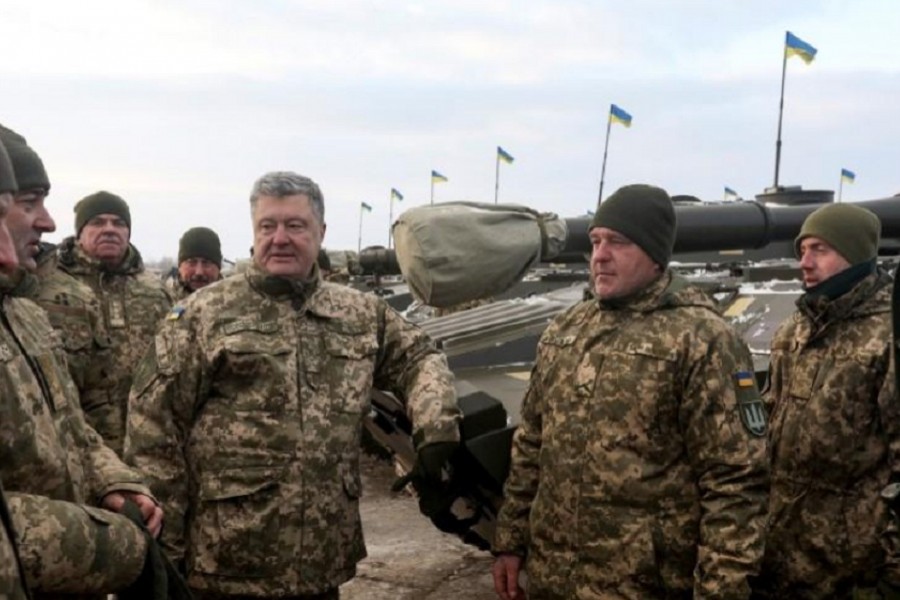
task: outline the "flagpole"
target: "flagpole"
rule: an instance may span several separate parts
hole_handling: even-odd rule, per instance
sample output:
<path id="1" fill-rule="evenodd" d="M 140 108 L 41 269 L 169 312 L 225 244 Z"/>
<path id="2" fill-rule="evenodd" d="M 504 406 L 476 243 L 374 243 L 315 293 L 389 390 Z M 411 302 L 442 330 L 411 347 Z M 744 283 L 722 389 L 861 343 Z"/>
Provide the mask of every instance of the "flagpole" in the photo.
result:
<path id="1" fill-rule="evenodd" d="M 388 249 L 392 249 L 392 235 L 391 226 L 393 218 L 392 216 L 393 212 L 393 208 L 394 194 L 390 192 L 389 209 L 389 213 L 388 236 Z"/>
<path id="2" fill-rule="evenodd" d="M 844 178 L 842 173 L 839 180 L 839 188 L 838 199 L 838 203 L 842 203 L 842 192 L 843 182 Z"/>
<path id="3" fill-rule="evenodd" d="M 430 200 L 430 204 L 433 205 L 434 203 L 434 175 L 432 172 L 431 179 L 431 187 Z"/>
<path id="4" fill-rule="evenodd" d="M 778 189 L 779 181 L 779 176 L 781 149 L 782 142 L 781 138 L 784 100 L 784 96 L 786 73 L 787 53 L 786 48 L 787 40 L 783 48 L 783 60 L 779 109 L 776 149 L 776 154 L 774 180 L 774 187 Z"/>
<path id="5" fill-rule="evenodd" d="M 358 245 L 358 254 L 361 250 L 362 236 L 362 224 L 363 214 L 365 210 L 361 203 L 360 208 L 359 224 Z"/>
<path id="6" fill-rule="evenodd" d="M 602 195 L 604 184 L 606 163 L 607 161 L 608 146 L 611 128 L 612 118 L 608 117 L 606 136 L 602 165 L 598 199 L 598 207 L 602 200 Z"/>
<path id="7" fill-rule="evenodd" d="M 495 204 L 499 203 L 498 202 L 499 180 L 499 170 L 500 160 L 499 147 L 496 154 L 495 179 Z"/>

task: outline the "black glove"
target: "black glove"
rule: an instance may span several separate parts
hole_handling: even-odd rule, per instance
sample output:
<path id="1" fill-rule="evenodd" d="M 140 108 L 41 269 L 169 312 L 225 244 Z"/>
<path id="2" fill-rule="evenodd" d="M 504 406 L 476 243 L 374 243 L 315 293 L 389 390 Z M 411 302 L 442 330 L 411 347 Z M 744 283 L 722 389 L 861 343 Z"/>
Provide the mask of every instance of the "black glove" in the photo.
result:
<path id="1" fill-rule="evenodd" d="M 450 462 L 458 447 L 457 442 L 439 442 L 421 447 L 417 454 L 417 458 L 412 470 L 393 484 L 392 491 L 397 492 L 411 482 L 417 493 L 420 511 L 431 519 L 442 531 L 456 532 L 457 521 L 449 509 L 456 498 L 449 481 L 444 479 L 445 467 L 449 472 Z"/>
<path id="2" fill-rule="evenodd" d="M 146 528 L 140 510 L 136 504 L 130 501 L 126 501 L 121 513 L 137 525 L 142 531 L 147 542 L 147 553 L 143 570 L 136 581 L 116 595 L 120 600 L 192 600 L 192 595 L 186 583 L 161 548 L 157 541 Z"/>

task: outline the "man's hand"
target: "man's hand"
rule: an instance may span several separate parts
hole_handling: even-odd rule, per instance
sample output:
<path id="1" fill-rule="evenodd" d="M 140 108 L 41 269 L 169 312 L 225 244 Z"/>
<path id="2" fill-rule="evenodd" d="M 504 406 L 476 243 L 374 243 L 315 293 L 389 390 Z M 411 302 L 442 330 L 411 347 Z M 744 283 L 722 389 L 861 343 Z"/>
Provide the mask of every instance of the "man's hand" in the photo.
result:
<path id="1" fill-rule="evenodd" d="M 140 510 L 145 525 L 153 537 L 158 537 L 162 529 L 163 517 L 163 510 L 148 496 L 134 492 L 116 491 L 108 494 L 103 497 L 101 504 L 102 507 L 114 512 L 121 513 L 123 509 L 126 499 L 130 500 L 136 504 Z"/>
<path id="2" fill-rule="evenodd" d="M 518 583 L 522 560 L 520 556 L 509 554 L 500 554 L 497 558 L 493 566 L 492 571 L 495 590 L 501 600 L 516 600 L 525 598 L 524 590 L 520 587 Z"/>

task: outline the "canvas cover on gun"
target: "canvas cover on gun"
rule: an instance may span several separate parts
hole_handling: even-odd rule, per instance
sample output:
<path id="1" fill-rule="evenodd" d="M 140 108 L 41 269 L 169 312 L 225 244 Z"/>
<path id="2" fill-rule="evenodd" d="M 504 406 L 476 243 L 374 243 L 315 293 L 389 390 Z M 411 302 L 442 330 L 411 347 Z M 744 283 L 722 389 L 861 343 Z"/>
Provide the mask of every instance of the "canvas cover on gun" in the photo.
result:
<path id="1" fill-rule="evenodd" d="M 469 202 L 452 202 L 413 208 L 400 215 L 392 229 L 397 258 L 402 272 L 414 296 L 428 305 L 443 308 L 501 293 L 522 279 L 527 270 L 539 262 L 553 259 L 563 248 L 567 232 L 565 222 L 553 213 L 541 213 L 522 206 L 506 204 L 488 204 Z"/>

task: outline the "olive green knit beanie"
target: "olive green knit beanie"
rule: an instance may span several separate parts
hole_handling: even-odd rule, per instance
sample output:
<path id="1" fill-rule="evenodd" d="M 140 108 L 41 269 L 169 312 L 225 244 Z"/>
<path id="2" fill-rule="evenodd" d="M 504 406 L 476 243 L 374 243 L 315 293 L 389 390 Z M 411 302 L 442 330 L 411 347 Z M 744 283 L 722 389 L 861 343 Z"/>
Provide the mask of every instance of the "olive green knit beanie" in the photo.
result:
<path id="1" fill-rule="evenodd" d="M 217 234 L 211 229 L 204 227 L 195 227 L 186 231 L 181 238 L 179 243 L 178 264 L 190 258 L 203 258 L 215 263 L 221 268 L 222 260 L 222 256 L 220 240 Z"/>
<path id="2" fill-rule="evenodd" d="M 101 214 L 113 214 L 123 219 L 131 230 L 131 218 L 129 206 L 121 197 L 106 191 L 99 191 L 81 199 L 74 207 L 76 235 L 80 235 L 82 228 L 93 218 Z"/>
<path id="3" fill-rule="evenodd" d="M 877 257 L 881 228 L 881 223 L 877 215 L 859 205 L 840 203 L 826 205 L 814 211 L 804 221 L 800 233 L 795 240 L 795 251 L 799 258 L 800 242 L 807 237 L 818 237 L 830 245 L 852 265 L 868 261 Z"/>
<path id="4" fill-rule="evenodd" d="M 4 145 L 0 140 L 0 194 L 5 193 L 14 193 L 18 191 L 17 183 L 14 174 L 13 167 Z"/>
<path id="5" fill-rule="evenodd" d="M 600 204 L 592 220 L 590 228 L 601 227 L 612 229 L 626 236 L 644 250 L 651 259 L 662 267 L 666 267 L 672 255 L 675 240 L 676 218 L 673 204 L 666 191 L 658 187 L 642 184 L 634 184 L 620 188 Z"/>
<path id="6" fill-rule="evenodd" d="M 27 143 L 24 137 L 12 130 L 0 125 L 0 140 L 6 147 L 9 158 L 12 163 L 19 189 L 23 191 L 38 189 L 49 191 L 50 187 L 50 182 L 41 158 Z"/>

